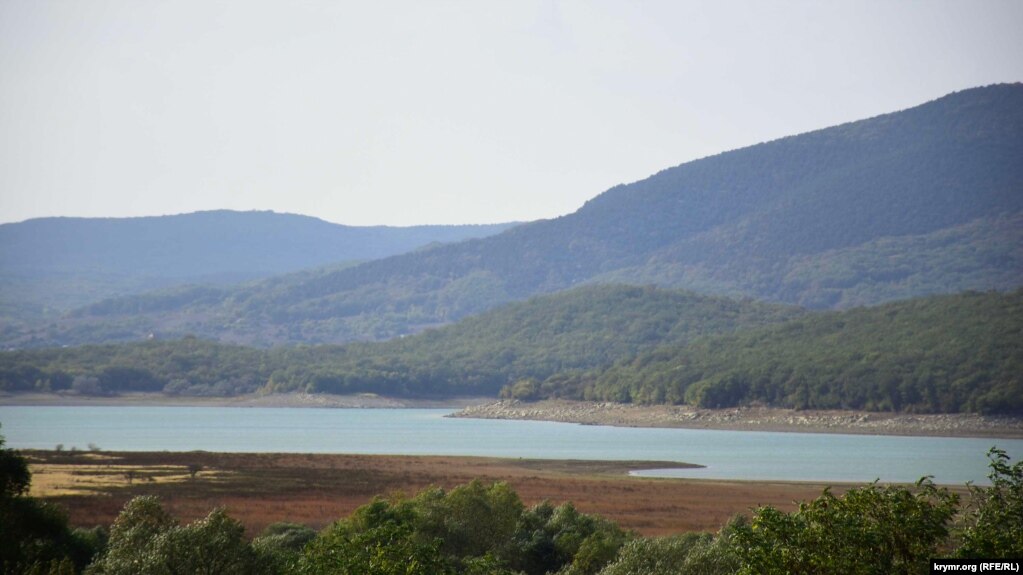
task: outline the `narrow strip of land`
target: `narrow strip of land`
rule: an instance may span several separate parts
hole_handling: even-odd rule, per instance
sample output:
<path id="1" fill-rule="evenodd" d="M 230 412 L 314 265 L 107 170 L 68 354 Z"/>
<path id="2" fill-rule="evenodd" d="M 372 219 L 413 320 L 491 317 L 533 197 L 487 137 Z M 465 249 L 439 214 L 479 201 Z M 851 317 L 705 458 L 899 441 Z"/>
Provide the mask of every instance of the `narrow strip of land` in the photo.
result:
<path id="1" fill-rule="evenodd" d="M 412 494 L 431 486 L 450 488 L 478 478 L 484 482 L 507 481 L 529 506 L 547 499 L 555 503 L 571 501 L 583 512 L 598 514 L 647 536 L 690 531 L 715 531 L 732 516 L 762 504 L 793 510 L 796 501 L 811 499 L 821 494 L 824 484 L 656 479 L 627 476 L 628 469 L 686 465 L 666 462 L 630 462 L 558 461 L 439 456 L 391 456 L 307 454 L 250 454 L 191 452 L 179 453 L 26 451 L 33 473 L 32 494 L 67 506 L 73 526 L 109 525 L 127 500 L 139 494 L 158 495 L 171 513 L 186 522 L 204 516 L 213 507 L 224 506 L 254 535 L 274 521 L 295 521 L 319 528 L 345 516 L 377 495 Z"/>
<path id="2" fill-rule="evenodd" d="M 749 407 L 729 409 L 700 409 L 687 406 L 654 405 L 644 406 L 629 404 L 558 400 L 527 402 L 516 400 L 504 400 L 485 404 L 468 406 L 450 417 L 554 421 L 595 425 L 790 432 L 997 438 L 1023 438 L 1023 416 L 990 416 L 975 414 L 921 414 L 828 410 L 797 410 L 761 407 Z"/>
<path id="3" fill-rule="evenodd" d="M 473 397 L 459 397 L 438 399 L 390 397 L 371 393 L 363 393 L 346 395 L 297 393 L 263 394 L 254 393 L 231 396 L 181 396 L 150 392 L 130 392 L 113 395 L 87 395 L 71 393 L 0 392 L 0 405 L 17 406 L 166 406 L 189 407 L 271 407 L 294 408 L 450 408 L 455 409 L 490 402 L 493 398 Z"/>
<path id="4" fill-rule="evenodd" d="M 108 396 L 91 396 L 55 393 L 0 393 L 0 405 L 13 406 L 53 405 L 58 406 L 140 406 L 334 408 L 443 408 L 460 410 L 449 417 L 553 421 L 592 425 L 818 433 L 997 438 L 1023 438 L 1023 416 L 966 414 L 918 414 L 838 410 L 798 410 L 764 407 L 747 407 L 724 409 L 702 409 L 689 406 L 629 404 L 563 400 L 547 400 L 531 402 L 475 397 L 435 399 L 389 397 L 372 394 L 339 395 L 294 393 L 278 394 L 251 394 L 227 397 L 170 396 L 160 393 L 130 393 Z"/>

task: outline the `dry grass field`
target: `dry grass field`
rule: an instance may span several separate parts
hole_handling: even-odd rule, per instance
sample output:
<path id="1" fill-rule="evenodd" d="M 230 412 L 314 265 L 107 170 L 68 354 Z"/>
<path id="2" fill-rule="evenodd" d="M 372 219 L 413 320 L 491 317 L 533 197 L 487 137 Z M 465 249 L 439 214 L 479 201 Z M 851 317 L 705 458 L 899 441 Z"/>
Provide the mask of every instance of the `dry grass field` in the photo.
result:
<path id="1" fill-rule="evenodd" d="M 638 478 L 626 475 L 629 469 L 672 465 L 636 462 L 547 461 L 466 457 L 305 454 L 170 453 L 103 452 L 70 454 L 50 451 L 26 451 L 33 471 L 32 494 L 66 506 L 73 526 L 88 526 L 111 523 L 125 502 L 135 495 L 159 495 L 167 509 L 184 522 L 200 517 L 221 505 L 244 524 L 250 537 L 276 521 L 295 521 L 319 529 L 378 496 L 410 495 L 430 485 L 450 488 L 477 478 L 485 482 L 507 481 L 528 506 L 546 499 L 556 503 L 571 501 L 583 512 L 599 514 L 647 536 L 693 531 L 714 531 L 733 515 L 762 504 L 793 510 L 796 501 L 812 499 L 821 493 L 825 485 L 811 484 Z"/>

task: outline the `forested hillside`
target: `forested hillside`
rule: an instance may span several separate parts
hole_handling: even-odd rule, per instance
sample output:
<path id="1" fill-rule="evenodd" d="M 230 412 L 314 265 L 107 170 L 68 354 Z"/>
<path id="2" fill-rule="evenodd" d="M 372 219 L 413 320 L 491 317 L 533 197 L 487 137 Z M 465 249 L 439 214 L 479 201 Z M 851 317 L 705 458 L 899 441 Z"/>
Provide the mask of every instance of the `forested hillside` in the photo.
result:
<path id="1" fill-rule="evenodd" d="M 164 391 L 174 394 L 227 395 L 254 391 L 369 392 L 398 395 L 496 394 L 502 386 L 522 378 L 545 378 L 562 371 L 603 367 L 667 342 L 683 344 L 696 337 L 781 322 L 804 313 L 797 308 L 752 302 L 742 302 L 663 289 L 619 286 L 591 286 L 510 305 L 447 327 L 389 342 L 260 350 L 188 338 L 179 340 L 0 353 L 0 388 L 11 391 L 75 389 L 89 393 L 115 393 L 123 391 Z"/>
<path id="2" fill-rule="evenodd" d="M 778 282 L 770 298 L 818 309 L 829 308 L 842 309 L 920 296 L 970 290 L 1011 290 L 1023 285 L 1023 212 L 1002 217 L 986 218 L 924 234 L 884 237 L 855 246 L 791 257 L 783 267 L 771 272 Z M 601 276 L 600 281 L 627 281 L 665 285 L 682 285 L 733 294 L 742 294 L 746 291 L 735 285 L 722 284 L 682 266 L 665 263 L 621 270 Z"/>
<path id="3" fill-rule="evenodd" d="M 668 346 L 642 353 L 609 369 L 568 378 L 554 377 L 540 386 L 542 394 L 645 403 L 685 403 L 707 407 L 764 404 L 796 408 L 851 409 L 924 412 L 1023 412 L 1023 289 L 1012 293 L 970 293 L 919 299 L 845 311 L 810 314 L 778 325 L 721 336 L 704 338 L 684 346 Z"/>
<path id="4" fill-rule="evenodd" d="M 782 407 L 924 412 L 1023 412 L 1023 290 L 936 296 L 849 310 L 806 313 L 794 308 L 651 288 L 592 286 L 510 305 L 447 327 L 390 342 L 255 349 L 193 339 L 8 352 L 0 352 L 0 390 L 70 390 L 86 394 L 152 391 L 186 395 L 229 395 L 259 390 L 340 393 L 369 392 L 397 396 L 505 395 L 528 399 L 558 397 L 642 403 L 684 403 L 711 408 L 761 403 Z"/>
<path id="5" fill-rule="evenodd" d="M 256 290 L 214 300 L 184 298 L 171 306 L 124 305 L 116 302 L 91 307 L 47 330 L 34 330 L 32 346 L 137 338 L 152 332 L 267 344 L 390 338 L 464 318 L 504 303 L 589 282 L 652 283 L 717 294 L 738 295 L 821 308 L 842 307 L 966 289 L 1010 289 L 1023 285 L 1020 249 L 1023 193 L 1023 84 L 967 89 L 911 109 L 757 145 L 682 164 L 635 183 L 613 187 L 568 216 L 519 226 L 499 235 L 375 261 L 321 275 L 269 293 Z M 4 341 L 28 346 L 26 334 L 9 334 Z M 246 297 L 260 301 L 259 306 L 245 306 Z"/>
<path id="6" fill-rule="evenodd" d="M 435 243 L 445 243 L 491 235 L 507 229 L 511 224 L 471 226 L 357 227 L 340 225 L 305 216 L 267 212 L 236 212 L 223 210 L 170 216 L 127 218 L 42 218 L 0 226 L 0 310 L 6 315 L 32 316 L 48 308 L 59 312 L 107 298 L 189 283 L 223 284 L 240 282 L 332 264 L 361 262 L 403 253 Z"/>

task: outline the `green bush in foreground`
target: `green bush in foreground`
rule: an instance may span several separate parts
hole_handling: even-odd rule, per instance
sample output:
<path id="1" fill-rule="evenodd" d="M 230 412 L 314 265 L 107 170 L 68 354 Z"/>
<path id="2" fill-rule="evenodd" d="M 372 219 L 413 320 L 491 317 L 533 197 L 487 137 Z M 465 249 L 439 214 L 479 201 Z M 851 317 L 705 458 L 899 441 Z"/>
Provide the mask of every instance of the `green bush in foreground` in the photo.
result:
<path id="1" fill-rule="evenodd" d="M 638 538 L 627 543 L 621 550 L 617 558 L 602 570 L 599 575 L 730 575 L 739 569 L 739 559 L 732 546 L 730 535 L 734 525 L 741 524 L 741 517 L 738 522 L 727 526 L 716 536 L 703 533 L 695 533 L 659 538 Z"/>
<path id="2" fill-rule="evenodd" d="M 99 530 L 71 530 L 68 525 L 67 514 L 61 507 L 41 501 L 27 495 L 31 479 L 27 461 L 16 451 L 4 448 L 5 440 L 0 435 L 0 573 L 7 575 L 29 574 L 34 575 L 72 575 L 80 571 L 91 559 L 103 542 L 103 533 Z"/>
<path id="3" fill-rule="evenodd" d="M 989 477 L 993 483 L 990 488 L 971 486 L 972 501 L 968 513 L 968 527 L 964 530 L 961 547 L 958 552 L 960 556 L 977 558 L 990 557 L 1023 557 L 1023 461 L 1010 465 L 1008 456 L 1004 451 L 993 448 L 988 452 L 991 470 Z"/>
<path id="4" fill-rule="evenodd" d="M 415 541 L 412 526 L 390 521 L 355 533 L 342 524 L 337 524 L 310 544 L 300 562 L 298 572 L 304 575 L 452 575 L 456 572 L 445 560 L 439 549 L 442 541 L 423 542 Z"/>
<path id="5" fill-rule="evenodd" d="M 503 483 L 487 485 L 474 481 L 447 491 L 438 488 L 428 489 L 411 498 L 390 501 L 379 499 L 356 510 L 351 517 L 336 523 L 310 544 L 300 562 L 300 572 L 319 575 L 330 573 L 407 573 L 390 569 L 395 555 L 415 560 L 404 564 L 413 573 L 458 573 L 543 575 L 556 572 L 568 575 L 593 575 L 614 558 L 628 535 L 610 521 L 580 513 L 569 503 L 557 507 L 545 502 L 527 510 L 516 493 Z"/>
<path id="6" fill-rule="evenodd" d="M 750 524 L 735 530 L 734 545 L 742 566 L 738 573 L 745 575 L 785 575 L 794 573 L 886 575 L 929 573 L 928 558 L 938 556 L 941 545 L 948 540 L 950 523 L 958 509 L 958 496 L 945 489 L 936 487 L 926 479 L 921 479 L 915 491 L 899 486 L 882 486 L 874 484 L 851 490 L 840 498 L 827 491 L 815 501 L 801 504 L 796 512 L 784 513 L 770 507 L 757 509 Z"/>
<path id="7" fill-rule="evenodd" d="M 291 573 L 297 569 L 297 565 L 307 544 L 317 537 L 317 532 L 309 527 L 304 525 L 287 522 L 279 522 L 270 525 L 257 537 L 251 542 L 257 564 L 262 566 L 265 573 Z"/>
<path id="8" fill-rule="evenodd" d="M 178 574 L 213 575 L 246 575 L 258 572 L 253 550 L 243 536 L 244 528 L 240 523 L 229 517 L 223 509 L 215 509 L 207 517 L 181 527 L 162 507 L 156 497 L 142 496 L 131 500 L 112 525 L 108 548 L 86 571 L 91 575 L 174 575 Z"/>

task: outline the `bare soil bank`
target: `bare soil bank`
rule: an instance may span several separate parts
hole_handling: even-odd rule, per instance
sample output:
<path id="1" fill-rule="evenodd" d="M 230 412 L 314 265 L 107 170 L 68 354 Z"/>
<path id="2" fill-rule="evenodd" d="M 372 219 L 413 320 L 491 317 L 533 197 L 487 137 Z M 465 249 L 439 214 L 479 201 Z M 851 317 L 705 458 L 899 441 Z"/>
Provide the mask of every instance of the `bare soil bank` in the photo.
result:
<path id="1" fill-rule="evenodd" d="M 824 484 L 658 479 L 626 476 L 628 469 L 678 467 L 679 463 L 559 461 L 437 456 L 389 456 L 317 454 L 248 454 L 193 452 L 180 453 L 105 452 L 72 454 L 52 451 L 26 451 L 33 473 L 32 494 L 66 506 L 73 526 L 109 525 L 129 498 L 143 494 L 159 496 L 167 509 L 184 522 L 201 517 L 220 505 L 246 526 L 248 536 L 255 536 L 270 523 L 287 520 L 321 528 L 371 501 L 376 495 L 413 494 L 429 486 L 451 488 L 472 480 L 509 482 L 528 506 L 546 500 L 559 504 L 570 500 L 582 512 L 598 514 L 647 536 L 692 531 L 715 531 L 734 515 L 764 504 L 791 511 L 797 501 L 813 499 L 823 493 Z M 835 491 L 841 493 L 848 486 L 839 486 Z"/>
<path id="2" fill-rule="evenodd" d="M 640 406 L 627 404 L 556 400 L 530 402 L 504 400 L 485 404 L 469 406 L 449 417 L 556 421 L 597 425 L 764 431 L 964 437 L 1023 438 L 1023 417 L 987 416 L 972 414 L 902 414 L 848 411 L 795 410 L 760 407 L 725 409 L 699 409 L 687 406 Z"/>

